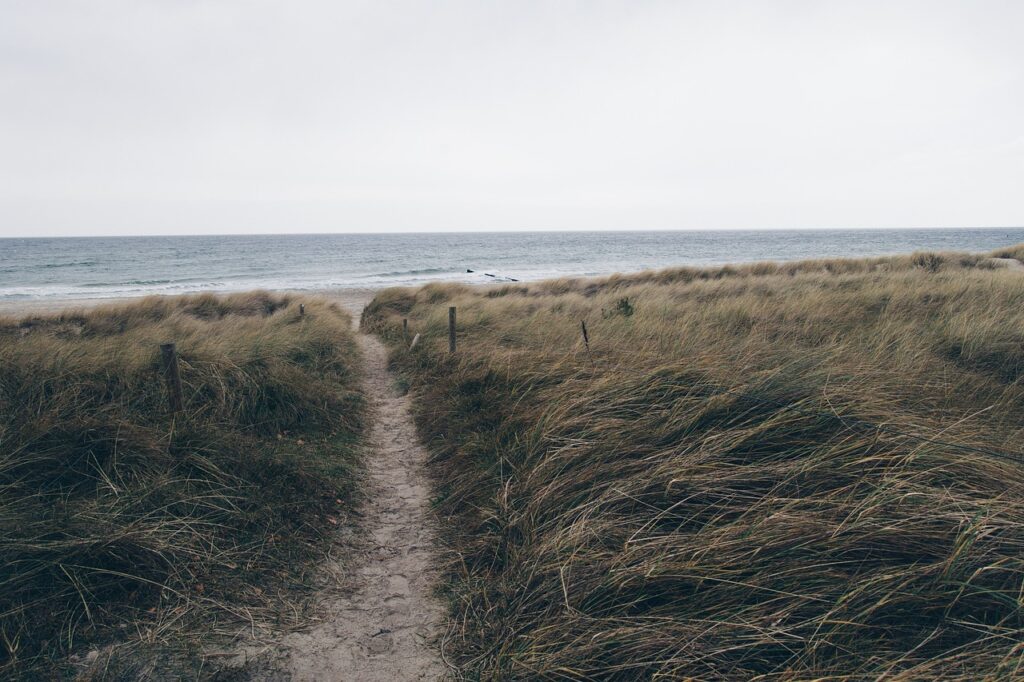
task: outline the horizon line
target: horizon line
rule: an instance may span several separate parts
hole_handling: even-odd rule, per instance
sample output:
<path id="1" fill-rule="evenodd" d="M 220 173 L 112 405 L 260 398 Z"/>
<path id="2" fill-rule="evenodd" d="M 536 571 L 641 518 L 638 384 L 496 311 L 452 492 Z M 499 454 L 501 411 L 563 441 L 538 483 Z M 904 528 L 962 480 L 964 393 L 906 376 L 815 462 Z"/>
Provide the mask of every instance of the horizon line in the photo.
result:
<path id="1" fill-rule="evenodd" d="M 775 232 L 854 231 L 925 230 L 1024 230 L 1023 225 L 952 225 L 922 226 L 848 227 L 838 226 L 814 227 L 709 228 L 618 228 L 608 229 L 594 228 L 470 230 L 400 230 L 365 231 L 270 232 L 229 232 L 183 233 L 123 234 L 115 233 L 79 235 L 65 234 L 45 235 L 41 236 L 29 235 L 0 236 L 0 240 L 23 239 L 73 239 L 194 237 L 234 237 L 331 236 L 346 235 L 359 236 L 392 235 L 530 234 L 587 233 L 703 232 Z"/>

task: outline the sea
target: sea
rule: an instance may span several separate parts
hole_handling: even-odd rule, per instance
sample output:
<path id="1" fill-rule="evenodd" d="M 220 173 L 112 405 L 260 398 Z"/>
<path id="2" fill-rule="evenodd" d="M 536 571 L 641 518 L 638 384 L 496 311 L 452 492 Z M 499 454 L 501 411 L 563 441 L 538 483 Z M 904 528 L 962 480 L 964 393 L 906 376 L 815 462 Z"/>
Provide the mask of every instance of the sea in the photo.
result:
<path id="1" fill-rule="evenodd" d="M 258 288 L 274 290 L 309 290 L 419 285 L 433 281 L 477 283 L 500 281 L 526 281 L 571 276 L 594 276 L 680 266 L 704 266 L 753 261 L 782 261 L 811 258 L 876 256 L 917 251 L 987 251 L 1024 242 L 1024 228 L 946 228 L 933 229 L 557 232 L 249 235 L 245 236 L 179 236 L 0 239 L 0 301 L 115 298 L 157 294 L 240 291 Z"/>

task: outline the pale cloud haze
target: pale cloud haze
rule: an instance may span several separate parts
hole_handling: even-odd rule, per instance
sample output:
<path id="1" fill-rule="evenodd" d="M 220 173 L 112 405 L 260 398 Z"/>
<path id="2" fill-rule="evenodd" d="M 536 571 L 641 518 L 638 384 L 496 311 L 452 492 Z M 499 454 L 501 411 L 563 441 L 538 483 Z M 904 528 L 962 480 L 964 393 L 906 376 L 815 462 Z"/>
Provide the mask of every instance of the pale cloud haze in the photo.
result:
<path id="1" fill-rule="evenodd" d="M 49 235 L 535 229 L 688 229 L 814 227 L 1024 226 L 1024 2 L 380 2 L 209 0 L 1 0 L 0 5 L 0 236 Z"/>

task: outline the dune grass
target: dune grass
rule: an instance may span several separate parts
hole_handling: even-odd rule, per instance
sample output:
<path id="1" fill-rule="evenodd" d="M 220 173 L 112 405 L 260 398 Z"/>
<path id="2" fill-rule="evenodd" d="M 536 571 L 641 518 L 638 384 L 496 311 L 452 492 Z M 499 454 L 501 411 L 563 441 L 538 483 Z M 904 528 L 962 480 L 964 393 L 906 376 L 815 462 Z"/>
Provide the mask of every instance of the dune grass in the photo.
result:
<path id="1" fill-rule="evenodd" d="M 322 300 L 305 300 L 306 315 L 299 317 L 298 300 L 258 292 L 217 298 L 209 295 L 161 299 L 46 317 L 0 320 L 0 606 L 0 677 L 37 678 L 59 674 L 71 652 L 79 656 L 104 644 L 158 646 L 171 640 L 187 642 L 210 632 L 254 628 L 299 605 L 302 586 L 311 583 L 313 561 L 330 547 L 327 537 L 350 508 L 356 489 L 363 400 L 358 390 L 358 353 L 347 314 Z M 184 387 L 185 411 L 172 418 L 160 366 L 159 343 L 176 341 Z"/>
<path id="2" fill-rule="evenodd" d="M 990 257 L 1023 257 L 1023 247 L 992 254 L 917 254 L 901 257 L 668 270 L 596 280 L 565 280 L 481 289 L 446 284 L 382 292 L 364 313 L 362 324 L 389 342 L 394 366 L 411 384 L 420 429 L 430 446 L 438 506 L 453 553 L 446 572 L 452 613 L 447 652 L 468 679 L 931 680 L 1020 679 L 1024 667 L 1024 276 Z M 458 307 L 459 351 L 447 354 L 447 306 Z M 401 318 L 422 341 L 409 351 Z M 582 344 L 580 321 L 587 323 L 591 349 Z"/>

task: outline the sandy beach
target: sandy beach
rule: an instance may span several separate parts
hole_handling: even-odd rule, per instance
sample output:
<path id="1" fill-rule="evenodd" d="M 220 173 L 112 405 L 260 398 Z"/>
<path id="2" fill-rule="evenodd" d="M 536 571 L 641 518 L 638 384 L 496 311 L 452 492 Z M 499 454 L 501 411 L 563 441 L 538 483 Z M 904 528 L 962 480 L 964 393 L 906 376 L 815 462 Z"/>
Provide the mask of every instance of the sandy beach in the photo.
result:
<path id="1" fill-rule="evenodd" d="M 17 318 L 32 315 L 47 315 L 76 310 L 85 310 L 101 306 L 116 305 L 142 300 L 145 296 L 130 297 L 29 299 L 14 301 L 0 301 L 0 316 Z M 280 292 L 301 296 L 326 298 L 340 305 L 352 314 L 358 316 L 364 307 L 381 288 L 344 288 L 307 291 L 286 291 Z"/>

